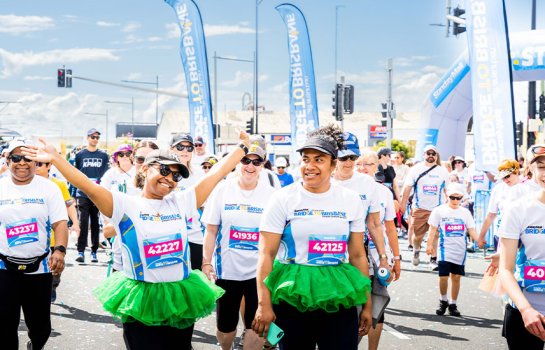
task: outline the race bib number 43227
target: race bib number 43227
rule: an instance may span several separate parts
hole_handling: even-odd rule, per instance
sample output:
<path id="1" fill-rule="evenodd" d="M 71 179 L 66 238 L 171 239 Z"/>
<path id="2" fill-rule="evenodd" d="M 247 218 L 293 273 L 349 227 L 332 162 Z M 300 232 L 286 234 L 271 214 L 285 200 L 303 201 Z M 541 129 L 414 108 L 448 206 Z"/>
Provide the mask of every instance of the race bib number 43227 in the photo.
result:
<path id="1" fill-rule="evenodd" d="M 314 265 L 337 265 L 344 262 L 346 260 L 347 242 L 347 235 L 309 235 L 308 252 L 308 263 Z"/>
<path id="2" fill-rule="evenodd" d="M 38 241 L 39 239 L 38 224 L 36 218 L 31 218 L 33 219 L 28 219 L 19 221 L 11 224 L 6 225 L 6 233 L 8 245 L 11 247 L 17 246 Z"/>

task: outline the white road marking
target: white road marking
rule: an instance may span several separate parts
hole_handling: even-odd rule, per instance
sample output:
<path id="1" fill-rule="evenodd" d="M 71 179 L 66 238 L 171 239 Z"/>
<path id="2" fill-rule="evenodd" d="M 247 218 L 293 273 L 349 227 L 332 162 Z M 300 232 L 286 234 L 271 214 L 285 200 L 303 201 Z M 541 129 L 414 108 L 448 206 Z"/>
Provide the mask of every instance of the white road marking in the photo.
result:
<path id="1" fill-rule="evenodd" d="M 397 331 L 391 327 L 385 324 L 384 323 L 383 330 L 388 332 L 397 338 L 403 340 L 409 340 L 411 339 L 407 336 Z"/>

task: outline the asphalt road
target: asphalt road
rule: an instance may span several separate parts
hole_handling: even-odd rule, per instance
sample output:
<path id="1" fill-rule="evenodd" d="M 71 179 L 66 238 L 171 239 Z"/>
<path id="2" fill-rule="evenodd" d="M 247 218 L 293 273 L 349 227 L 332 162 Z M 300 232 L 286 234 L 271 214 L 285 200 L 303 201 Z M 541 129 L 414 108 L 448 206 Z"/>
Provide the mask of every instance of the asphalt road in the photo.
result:
<path id="1" fill-rule="evenodd" d="M 409 261 L 410 253 L 405 249 L 406 241 L 400 240 L 404 257 L 401 279 L 389 287 L 392 300 L 386 312 L 385 328 L 381 340 L 380 349 L 507 349 L 506 342 L 501 336 L 502 318 L 502 301 L 479 290 L 478 286 L 487 264 L 482 260 L 482 253 L 469 254 L 466 267 L 466 277 L 462 278 L 460 295 L 457 305 L 463 317 L 436 316 L 435 312 L 438 302 L 438 277 L 425 262 L 424 257 L 420 266 L 414 268 Z M 77 255 L 72 241 L 67 256 L 67 267 L 63 275 L 56 302 L 52 307 L 52 317 L 53 331 L 45 349 L 60 349 L 103 350 L 124 348 L 121 325 L 105 312 L 92 294 L 92 290 L 105 277 L 108 257 L 104 251 L 99 251 L 99 263 L 78 264 L 73 261 Z M 214 314 L 200 321 L 195 326 L 193 345 L 196 350 L 218 349 L 215 337 L 215 319 Z M 28 339 L 24 322 L 22 317 L 19 331 L 20 349 L 26 349 L 25 344 Z M 365 337 L 360 345 L 360 349 L 368 349 Z"/>

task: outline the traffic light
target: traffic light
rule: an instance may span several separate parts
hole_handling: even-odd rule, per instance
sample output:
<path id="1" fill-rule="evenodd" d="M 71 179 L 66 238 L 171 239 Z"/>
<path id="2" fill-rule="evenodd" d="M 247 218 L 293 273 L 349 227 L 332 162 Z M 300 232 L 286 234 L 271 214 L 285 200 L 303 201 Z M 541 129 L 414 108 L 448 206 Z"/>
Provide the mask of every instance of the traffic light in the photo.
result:
<path id="1" fill-rule="evenodd" d="M 539 119 L 543 120 L 544 118 L 545 120 L 545 97 L 542 92 L 540 96 L 539 94 Z"/>
<path id="2" fill-rule="evenodd" d="M 332 104 L 333 112 L 332 114 L 338 122 L 343 120 L 343 93 L 344 91 L 343 84 L 336 84 L 336 88 L 332 91 L 333 95 L 332 102 L 333 100 L 333 106 Z"/>
<path id="3" fill-rule="evenodd" d="M 352 114 L 354 111 L 354 87 L 355 86 L 351 85 L 344 86 L 343 108 L 343 112 L 347 114 Z"/>
<path id="4" fill-rule="evenodd" d="M 221 137 L 220 132 L 221 128 L 219 124 L 213 124 L 214 134 L 214 138 L 216 139 Z"/>
<path id="5" fill-rule="evenodd" d="M 65 75 L 65 69 L 58 69 L 58 87 L 61 88 L 65 87 L 66 78 Z"/>
<path id="6" fill-rule="evenodd" d="M 246 121 L 246 132 L 249 134 L 253 134 L 254 132 L 254 117 L 251 117 L 250 120 Z"/>
<path id="7" fill-rule="evenodd" d="M 517 122 L 516 125 L 515 133 L 516 139 L 516 145 L 518 146 L 522 146 L 523 142 L 523 131 L 524 127 L 523 122 Z"/>
<path id="8" fill-rule="evenodd" d="M 72 71 L 71 69 L 67 69 L 66 72 L 66 88 L 72 88 Z"/>
<path id="9" fill-rule="evenodd" d="M 382 110 L 381 111 L 381 117 L 382 115 L 381 121 L 381 125 L 384 127 L 388 126 L 387 125 L 388 114 L 387 103 L 381 103 Z"/>
<path id="10" fill-rule="evenodd" d="M 453 35 L 457 36 L 457 35 L 462 33 L 466 31 L 466 27 L 455 22 L 453 22 Z M 453 9 L 453 15 L 456 17 L 461 18 L 461 16 L 465 14 L 466 11 L 465 10 L 458 7 L 457 7 Z"/>

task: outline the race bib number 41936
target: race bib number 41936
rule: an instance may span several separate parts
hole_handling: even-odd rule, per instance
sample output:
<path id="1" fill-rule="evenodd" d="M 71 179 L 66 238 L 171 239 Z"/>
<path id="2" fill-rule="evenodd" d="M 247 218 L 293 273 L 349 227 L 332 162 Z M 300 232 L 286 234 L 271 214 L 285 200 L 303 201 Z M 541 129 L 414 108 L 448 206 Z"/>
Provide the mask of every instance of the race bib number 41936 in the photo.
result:
<path id="1" fill-rule="evenodd" d="M 33 242 L 37 242 L 39 239 L 38 224 L 36 218 L 31 219 L 23 220 L 10 224 L 6 225 L 6 233 L 8 245 L 11 247 L 17 246 Z"/>
<path id="2" fill-rule="evenodd" d="M 258 250 L 259 234 L 259 228 L 243 227 L 235 226 L 231 226 L 229 233 L 229 248 L 244 250 Z"/>
<path id="3" fill-rule="evenodd" d="M 337 265 L 346 261 L 347 243 L 348 235 L 309 235 L 308 252 L 308 263 L 312 265 Z"/>
<path id="4" fill-rule="evenodd" d="M 179 233 L 176 234 L 168 235 L 153 239 L 147 239 L 143 241 L 143 246 L 146 263 L 148 268 L 158 268 L 178 264 L 183 262 L 183 242 Z"/>

